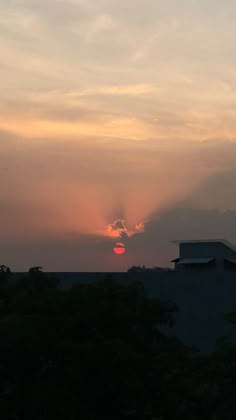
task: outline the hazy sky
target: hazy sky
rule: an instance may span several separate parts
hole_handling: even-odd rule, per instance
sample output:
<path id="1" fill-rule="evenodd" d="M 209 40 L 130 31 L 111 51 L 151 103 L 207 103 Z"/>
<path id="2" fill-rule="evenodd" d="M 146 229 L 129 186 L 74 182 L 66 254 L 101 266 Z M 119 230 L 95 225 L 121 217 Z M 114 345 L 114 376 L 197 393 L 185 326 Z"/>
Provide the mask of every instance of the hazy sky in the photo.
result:
<path id="1" fill-rule="evenodd" d="M 173 239 L 220 237 L 236 242 L 236 26 L 236 2 L 231 0 L 82 0 L 0 0 L 0 226 L 1 230 L 0 247 L 1 263 L 9 264 L 18 271 L 40 263 L 46 270 L 122 270 L 133 264 L 163 265 L 176 256 L 177 250 L 169 242 Z M 115 256 L 112 251 L 115 241 L 120 242 L 119 235 L 127 247 L 125 256 Z"/>

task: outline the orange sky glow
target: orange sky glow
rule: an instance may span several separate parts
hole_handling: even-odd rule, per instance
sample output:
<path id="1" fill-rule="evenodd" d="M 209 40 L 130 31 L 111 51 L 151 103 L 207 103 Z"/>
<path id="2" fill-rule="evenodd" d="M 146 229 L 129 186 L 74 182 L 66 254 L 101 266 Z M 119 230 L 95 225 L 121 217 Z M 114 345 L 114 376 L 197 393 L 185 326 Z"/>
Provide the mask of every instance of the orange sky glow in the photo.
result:
<path id="1" fill-rule="evenodd" d="M 145 235 L 149 234 L 151 221 L 160 219 L 173 208 L 188 206 L 192 208 L 222 211 L 236 209 L 236 200 L 233 190 L 236 161 L 236 91 L 235 58 L 236 31 L 235 27 L 236 3 L 232 0 L 221 1 L 185 0 L 176 1 L 144 0 L 129 1 L 125 0 L 11 0 L 0 0 L 0 90 L 1 94 L 0 115 L 0 227 L 3 240 L 10 240 L 13 245 L 22 241 L 53 240 L 67 241 L 71 237 L 90 241 L 103 240 L 113 244 L 117 240 L 125 238 L 137 246 L 136 255 Z M 147 262 L 155 265 L 156 251 L 145 243 Z M 105 263 L 102 256 L 92 252 L 95 268 Z M 44 257 L 47 267 L 53 268 L 56 263 Z M 70 266 L 70 256 L 69 251 L 64 264 Z M 11 255 L 0 249 L 7 260 Z M 85 271 L 91 264 L 86 262 L 84 267 Z M 133 255 L 129 245 L 129 252 L 124 256 Z"/>

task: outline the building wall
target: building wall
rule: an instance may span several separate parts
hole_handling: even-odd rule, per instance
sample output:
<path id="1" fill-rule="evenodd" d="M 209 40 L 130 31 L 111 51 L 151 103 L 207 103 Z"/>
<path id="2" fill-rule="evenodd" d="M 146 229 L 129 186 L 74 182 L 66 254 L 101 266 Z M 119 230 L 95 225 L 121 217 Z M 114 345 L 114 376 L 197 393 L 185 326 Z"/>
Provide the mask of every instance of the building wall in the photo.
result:
<path id="1" fill-rule="evenodd" d="M 179 245 L 179 252 L 180 258 L 205 258 L 212 257 L 216 258 L 215 265 L 216 266 L 211 269 L 224 270 L 224 259 L 227 258 L 236 259 L 236 252 L 228 247 L 222 243 L 218 242 L 203 242 L 199 243 L 183 243 Z M 183 266 L 182 270 L 187 270 L 187 268 Z M 176 265 L 176 269 L 180 269 L 178 265 Z M 193 267 L 189 267 L 190 271 Z"/>
<path id="2" fill-rule="evenodd" d="M 218 242 L 212 242 L 214 243 L 206 242 L 203 242 L 199 243 L 183 243 L 179 245 L 180 249 L 179 247 L 180 258 L 192 258 L 196 257 L 201 258 L 213 257 L 220 258 L 232 258 L 236 259 L 236 251 L 232 250 L 222 243 Z"/>
<path id="3" fill-rule="evenodd" d="M 179 309 L 176 319 L 176 323 L 173 329 L 164 328 L 166 332 L 175 335 L 187 344 L 197 347 L 203 351 L 213 351 L 217 337 L 226 336 L 236 344 L 236 327 L 229 324 L 224 321 L 224 314 L 236 310 L 236 274 L 232 273 L 194 273 L 177 272 L 173 271 L 168 273 L 158 273 L 154 276 L 148 275 L 142 280 L 149 295 L 162 300 L 172 300 L 178 305 Z"/>

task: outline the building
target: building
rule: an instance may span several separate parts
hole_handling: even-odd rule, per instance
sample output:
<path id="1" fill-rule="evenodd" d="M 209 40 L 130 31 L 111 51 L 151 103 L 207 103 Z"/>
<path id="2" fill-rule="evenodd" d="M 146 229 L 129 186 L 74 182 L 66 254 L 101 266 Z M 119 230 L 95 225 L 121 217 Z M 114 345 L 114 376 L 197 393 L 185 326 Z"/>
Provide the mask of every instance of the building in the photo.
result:
<path id="1" fill-rule="evenodd" d="M 179 245 L 179 257 L 171 261 L 175 264 L 175 270 L 182 271 L 232 271 L 236 270 L 236 247 L 229 242 L 228 241 L 219 239 L 220 240 L 184 240 L 174 241 L 175 244 Z"/>

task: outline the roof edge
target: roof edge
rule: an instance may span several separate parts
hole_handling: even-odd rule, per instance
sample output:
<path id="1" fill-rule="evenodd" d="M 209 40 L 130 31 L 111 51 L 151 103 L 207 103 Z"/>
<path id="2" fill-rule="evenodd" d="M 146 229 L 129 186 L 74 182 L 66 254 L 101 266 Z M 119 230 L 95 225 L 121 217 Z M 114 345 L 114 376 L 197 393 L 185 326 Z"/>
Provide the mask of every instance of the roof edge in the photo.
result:
<path id="1" fill-rule="evenodd" d="M 176 240 L 170 241 L 173 243 L 177 245 L 185 243 L 221 243 L 228 247 L 229 248 L 235 251 L 236 251 L 236 246 L 230 242 L 224 239 L 204 239 L 200 240 Z"/>

